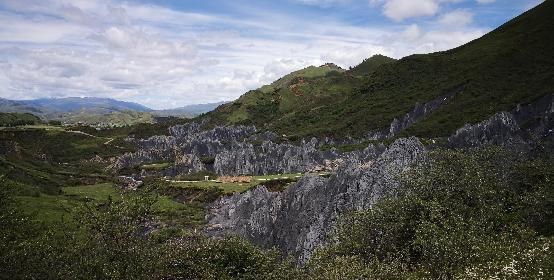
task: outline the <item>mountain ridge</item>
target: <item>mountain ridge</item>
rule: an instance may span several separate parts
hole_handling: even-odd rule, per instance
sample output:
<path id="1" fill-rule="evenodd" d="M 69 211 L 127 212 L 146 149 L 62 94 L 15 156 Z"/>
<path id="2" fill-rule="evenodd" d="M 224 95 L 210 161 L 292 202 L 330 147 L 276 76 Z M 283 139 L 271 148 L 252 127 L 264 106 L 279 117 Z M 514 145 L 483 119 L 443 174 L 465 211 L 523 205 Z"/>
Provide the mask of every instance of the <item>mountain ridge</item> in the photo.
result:
<path id="1" fill-rule="evenodd" d="M 368 132 L 385 134 L 393 122 L 402 118 L 420 104 L 426 103 L 446 95 L 453 95 L 452 99 L 402 131 L 404 136 L 439 137 L 447 136 L 466 123 L 476 123 L 485 119 L 497 112 L 510 110 L 518 104 L 531 102 L 554 91 L 554 60 L 551 55 L 554 51 L 554 23 L 549 20 L 549 15 L 554 14 L 554 2 L 546 1 L 478 39 L 456 48 L 441 52 L 410 56 L 374 67 L 370 73 L 357 74 L 355 68 L 348 71 L 322 72 L 315 77 L 294 72 L 267 86 L 248 92 L 235 101 L 220 107 L 204 116 L 213 125 L 231 125 L 236 124 L 253 125 L 297 138 L 316 136 L 365 137 Z M 292 93 L 293 88 L 299 89 L 300 94 Z M 283 79 L 291 75 L 295 79 Z M 278 82 L 282 87 L 274 88 Z"/>

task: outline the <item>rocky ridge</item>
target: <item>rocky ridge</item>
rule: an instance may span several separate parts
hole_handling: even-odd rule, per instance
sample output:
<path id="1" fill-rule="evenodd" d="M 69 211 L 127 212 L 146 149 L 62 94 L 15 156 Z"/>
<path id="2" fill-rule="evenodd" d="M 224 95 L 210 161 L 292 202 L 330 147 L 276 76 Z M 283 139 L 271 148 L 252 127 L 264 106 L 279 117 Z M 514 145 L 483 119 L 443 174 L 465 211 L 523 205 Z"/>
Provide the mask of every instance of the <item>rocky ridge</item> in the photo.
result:
<path id="1" fill-rule="evenodd" d="M 207 170 L 222 175 L 267 174 L 334 170 L 346 156 L 338 153 L 334 150 L 328 151 L 320 151 L 320 146 L 330 143 L 330 139 L 318 140 L 314 137 L 309 141 L 302 140 L 297 146 L 289 143 L 275 143 L 277 137 L 271 133 L 257 133 L 256 128 L 245 126 L 233 126 L 217 127 L 207 130 L 201 130 L 202 124 L 195 123 L 170 127 L 170 136 L 156 136 L 146 139 L 127 139 L 137 147 L 137 152 L 127 153 L 117 158 L 109 169 L 116 172 L 145 164 L 159 162 L 174 162 L 173 166 L 163 171 L 163 176 L 174 176 Z M 365 157 L 363 153 L 358 152 L 347 155 L 347 157 Z"/>

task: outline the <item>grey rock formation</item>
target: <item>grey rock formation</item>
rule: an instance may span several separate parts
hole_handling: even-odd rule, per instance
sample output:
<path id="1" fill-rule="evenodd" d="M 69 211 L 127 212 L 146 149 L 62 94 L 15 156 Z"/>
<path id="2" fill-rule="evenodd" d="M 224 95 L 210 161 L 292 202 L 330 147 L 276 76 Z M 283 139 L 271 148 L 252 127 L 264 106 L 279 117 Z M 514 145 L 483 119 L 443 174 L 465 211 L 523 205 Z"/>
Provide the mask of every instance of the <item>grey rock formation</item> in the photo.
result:
<path id="1" fill-rule="evenodd" d="M 528 104 L 520 105 L 510 112 L 501 112 L 494 115 L 488 119 L 479 123 L 472 125 L 468 124 L 457 130 L 455 134 L 448 138 L 448 146 L 452 148 L 466 148 L 479 147 L 487 145 L 494 145 L 503 146 L 523 152 L 528 152 L 537 145 L 544 145 L 545 150 L 548 154 L 552 154 L 552 144 L 554 141 L 554 102 L 553 95 L 549 94 Z"/>
<path id="2" fill-rule="evenodd" d="M 424 118 L 437 109 L 442 106 L 446 104 L 455 97 L 455 95 L 463 89 L 463 86 L 459 86 L 450 91 L 446 94 L 440 96 L 426 103 L 417 103 L 412 111 L 407 113 L 402 120 L 394 119 L 390 126 L 388 137 L 392 137 L 396 135 L 403 130 L 407 128 L 416 122 Z"/>
<path id="3" fill-rule="evenodd" d="M 453 136 L 449 137 L 448 141 L 452 147 L 477 147 L 492 144 L 496 145 L 513 144 L 524 144 L 521 133 L 521 130 L 512 114 L 506 112 L 502 112 L 493 116 L 489 119 L 474 125 L 470 125 L 468 124 L 457 130 Z"/>
<path id="4" fill-rule="evenodd" d="M 237 126 L 219 127 L 209 130 L 201 130 L 201 124 L 195 123 L 171 127 L 170 132 L 171 136 L 154 136 L 147 139 L 127 139 L 137 146 L 137 151 L 132 153 L 127 153 L 117 158 L 115 162 L 108 168 L 116 172 L 126 168 L 138 166 L 144 164 L 163 161 L 168 162 L 174 162 L 174 167 L 167 171 L 172 174 L 168 175 L 183 174 L 204 170 L 206 167 L 201 161 L 202 157 L 216 154 L 227 149 L 233 144 L 256 132 L 254 127 Z"/>
<path id="5" fill-rule="evenodd" d="M 371 145 L 366 150 L 365 157 L 354 156 L 346 159 L 338 169 L 337 173 L 329 178 L 307 175 L 281 193 L 272 193 L 262 186 L 245 193 L 223 198 L 214 203 L 209 212 L 207 233 L 213 236 L 232 234 L 243 236 L 264 247 L 276 247 L 287 255 L 295 256 L 300 264 L 308 260 L 314 250 L 326 243 L 328 233 L 341 214 L 351 210 L 367 209 L 378 200 L 385 196 L 394 195 L 399 187 L 397 176 L 414 164 L 424 160 L 424 146 L 415 138 L 396 140 L 386 151 Z"/>
<path id="6" fill-rule="evenodd" d="M 292 145 L 287 143 L 283 144 L 277 144 L 270 141 L 265 141 L 258 147 L 246 142 L 240 143 L 236 143 L 227 150 L 216 155 L 214 167 L 217 174 L 222 174 L 234 175 L 247 174 L 270 174 L 300 172 L 313 171 L 328 171 L 333 168 L 333 162 L 339 158 L 339 155 L 334 151 L 323 152 L 318 149 L 319 142 L 316 138 L 312 138 L 311 141 L 302 141 L 299 146 Z"/>
<path id="7" fill-rule="evenodd" d="M 176 155 L 175 144 L 175 138 L 170 136 L 154 136 L 148 139 L 144 140 L 127 139 L 132 142 L 137 146 L 137 151 L 132 153 L 126 153 L 115 160 L 108 168 L 110 170 L 117 171 L 147 163 L 166 161 L 173 161 Z"/>
<path id="8" fill-rule="evenodd" d="M 172 176 L 205 170 L 213 171 L 221 175 L 266 174 L 334 170 L 341 161 L 341 156 L 335 151 L 319 151 L 320 146 L 330 143 L 329 138 L 321 141 L 314 138 L 309 141 L 302 141 L 299 146 L 286 143 L 276 143 L 272 141 L 278 137 L 270 132 L 258 133 L 254 127 L 242 126 L 234 126 L 218 127 L 208 130 L 201 130 L 201 124 L 191 123 L 186 125 L 175 126 L 170 129 L 171 136 L 156 136 L 146 139 L 128 139 L 137 146 L 137 151 L 133 153 L 127 153 L 117 158 L 109 168 L 115 172 L 127 168 L 155 162 L 171 162 L 175 164 L 158 175 L 165 175 Z M 205 159 L 214 159 L 208 164 Z M 355 155 L 362 157 L 364 153 Z"/>

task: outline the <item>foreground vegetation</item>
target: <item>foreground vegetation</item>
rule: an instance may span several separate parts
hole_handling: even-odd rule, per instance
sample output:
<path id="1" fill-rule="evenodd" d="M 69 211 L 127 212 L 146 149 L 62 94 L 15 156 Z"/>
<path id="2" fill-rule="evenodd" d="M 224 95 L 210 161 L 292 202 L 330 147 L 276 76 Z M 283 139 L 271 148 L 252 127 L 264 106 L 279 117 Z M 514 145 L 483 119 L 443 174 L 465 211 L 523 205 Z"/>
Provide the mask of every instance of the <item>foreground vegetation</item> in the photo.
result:
<path id="1" fill-rule="evenodd" d="M 549 279 L 554 273 L 553 235 L 554 231 L 554 168 L 550 161 L 520 159 L 520 155 L 512 154 L 496 149 L 488 149 L 467 154 L 460 151 L 434 152 L 430 163 L 413 171 L 404 178 L 404 188 L 398 196 L 380 201 L 371 210 L 355 213 L 343 219 L 335 234 L 335 242 L 315 256 L 312 266 L 319 275 L 323 268 L 325 276 L 317 279 L 331 279 L 337 275 L 355 275 L 370 279 Z"/>
<path id="2" fill-rule="evenodd" d="M 135 192 L 119 192 L 117 199 L 105 199 L 105 195 L 113 196 L 106 185 L 71 187 L 63 189 L 65 195 L 79 199 L 79 203 L 70 210 L 72 223 L 60 220 L 45 224 L 33 219 L 25 209 L 30 204 L 21 204 L 13 194 L 18 185 L 2 188 L 0 194 L 0 263 L 0 278 L 91 279 L 456 279 L 547 279 L 553 274 L 554 192 L 552 186 L 554 170 L 550 161 L 530 160 L 496 149 L 487 149 L 473 152 L 451 151 L 433 152 L 429 164 L 413 170 L 403 179 L 405 189 L 397 196 L 380 201 L 370 210 L 344 216 L 336 229 L 334 242 L 317 253 L 307 265 L 298 268 L 274 251 L 266 251 L 237 238 L 209 240 L 191 230 L 178 230 L 160 225 L 160 197 L 172 197 L 166 183 L 148 183 L 147 187 Z"/>

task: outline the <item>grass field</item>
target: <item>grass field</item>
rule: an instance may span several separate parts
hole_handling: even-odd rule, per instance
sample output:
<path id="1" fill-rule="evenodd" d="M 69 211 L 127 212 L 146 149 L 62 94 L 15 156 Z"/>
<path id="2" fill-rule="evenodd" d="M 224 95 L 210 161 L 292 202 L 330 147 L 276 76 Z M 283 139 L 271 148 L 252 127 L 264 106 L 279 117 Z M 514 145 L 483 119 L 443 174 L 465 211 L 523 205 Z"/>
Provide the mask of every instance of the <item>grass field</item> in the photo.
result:
<path id="1" fill-rule="evenodd" d="M 16 200 L 23 212 L 38 221 L 42 222 L 46 225 L 54 225 L 60 222 L 70 224 L 73 222 L 72 217 L 74 209 L 86 201 L 96 203 L 106 202 L 110 198 L 115 201 L 122 199 L 122 194 L 110 183 L 101 183 L 103 184 L 68 187 L 62 188 L 62 194 L 58 195 L 52 195 L 40 194 L 36 196 L 18 196 Z M 156 201 L 153 205 L 154 214 L 165 224 L 194 225 L 198 225 L 203 223 L 205 214 L 203 205 L 195 204 L 186 204 L 175 201 L 167 196 L 158 196 Z"/>
<path id="2" fill-rule="evenodd" d="M 199 182 L 171 182 L 171 187 L 186 188 L 195 188 L 206 189 L 216 188 L 221 189 L 224 193 L 229 194 L 237 192 L 243 192 L 255 186 L 260 183 L 257 181 L 253 181 L 250 183 L 218 183 L 210 181 L 201 181 Z"/>
<path id="3" fill-rule="evenodd" d="M 195 227 L 205 223 L 205 206 L 200 203 L 179 203 L 166 196 L 160 196 L 154 206 L 154 210 L 156 214 L 165 224 L 183 226 L 186 228 Z"/>
<path id="4" fill-rule="evenodd" d="M 183 182 L 185 181 L 170 181 L 171 186 L 181 188 L 192 188 L 209 189 L 214 188 L 221 189 L 225 194 L 240 193 L 244 192 L 256 186 L 264 183 L 269 181 L 278 180 L 291 180 L 295 181 L 302 177 L 302 173 L 292 173 L 290 174 L 277 174 L 271 175 L 253 176 L 250 183 L 220 183 L 213 181 Z M 320 177 L 326 175 L 326 173 L 319 173 Z"/>
<path id="5" fill-rule="evenodd" d="M 113 184 L 109 183 L 103 183 L 101 184 L 86 186 L 67 187 L 61 188 L 65 196 L 74 197 L 84 199 L 90 199 L 98 201 L 102 201 L 106 200 L 110 197 L 113 199 L 117 199 L 121 194 L 114 188 Z"/>
<path id="6" fill-rule="evenodd" d="M 19 205 L 19 209 L 22 209 L 23 213 L 29 216 L 33 219 L 41 222 L 48 226 L 63 222 L 72 223 L 72 210 L 80 204 L 81 202 L 65 196 L 60 196 L 41 194 L 37 196 L 22 196 L 16 197 L 16 200 Z"/>

